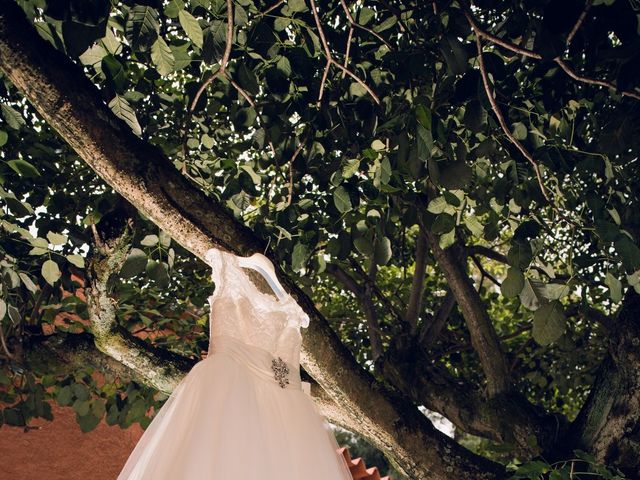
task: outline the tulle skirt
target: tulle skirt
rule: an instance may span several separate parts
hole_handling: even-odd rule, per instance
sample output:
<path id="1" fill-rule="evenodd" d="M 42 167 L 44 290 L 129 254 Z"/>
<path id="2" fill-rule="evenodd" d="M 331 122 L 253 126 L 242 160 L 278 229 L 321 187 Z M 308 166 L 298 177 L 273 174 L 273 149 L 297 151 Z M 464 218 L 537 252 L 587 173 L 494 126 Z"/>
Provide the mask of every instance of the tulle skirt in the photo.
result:
<path id="1" fill-rule="evenodd" d="M 274 376 L 272 357 L 267 351 L 241 342 L 232 337 L 220 335 L 213 339 L 213 352 L 205 359 L 197 363 L 171 394 L 145 431 L 118 476 L 119 480 L 352 480 L 346 462 L 338 452 L 338 445 L 328 424 L 316 408 L 311 397 L 302 390 L 299 373 L 292 368 L 288 374 L 289 384 L 282 388 Z"/>

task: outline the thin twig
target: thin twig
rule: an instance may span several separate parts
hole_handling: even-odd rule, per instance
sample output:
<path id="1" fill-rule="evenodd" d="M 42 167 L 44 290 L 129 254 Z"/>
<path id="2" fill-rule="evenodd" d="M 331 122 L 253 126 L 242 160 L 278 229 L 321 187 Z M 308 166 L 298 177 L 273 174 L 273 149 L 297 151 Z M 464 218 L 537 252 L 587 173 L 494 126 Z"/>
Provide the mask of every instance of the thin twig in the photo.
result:
<path id="1" fill-rule="evenodd" d="M 381 104 L 379 98 L 367 84 L 348 69 L 335 60 L 332 55 L 317 11 L 315 0 L 310 0 L 312 13 L 315 21 L 325 54 L 327 61 L 323 75 L 318 100 L 318 104 L 321 100 L 324 92 L 324 87 L 330 66 L 334 65 L 347 75 L 351 77 L 364 88 L 377 104 Z"/>
<path id="2" fill-rule="evenodd" d="M 364 31 L 365 31 L 374 36 L 388 47 L 391 48 L 391 46 L 381 35 L 366 27 L 357 23 L 354 19 L 346 4 L 345 0 L 340 0 L 341 4 L 349 22 L 352 29 L 356 27 Z"/>
<path id="3" fill-rule="evenodd" d="M 347 41 L 345 56 L 343 65 L 346 69 L 347 68 L 349 61 L 349 60 L 352 38 L 354 30 L 353 26 L 351 26 L 349 30 Z M 342 78 L 345 78 L 346 74 L 343 70 L 342 74 Z"/>
<path id="4" fill-rule="evenodd" d="M 570 45 L 577 32 L 580 28 L 584 21 L 592 5 L 592 0 L 586 0 L 585 6 L 583 10 L 572 29 L 567 37 L 566 41 L 566 45 Z"/>
<path id="5" fill-rule="evenodd" d="M 543 58 L 541 54 L 504 40 L 484 30 L 480 27 L 471 13 L 467 5 L 463 2 L 464 8 L 464 13 L 469 23 L 477 36 L 481 36 L 489 41 L 506 49 L 529 58 L 540 60 Z M 552 60 L 560 66 L 566 74 L 575 80 L 584 83 L 606 87 L 618 92 L 623 96 L 626 96 L 640 100 L 640 93 L 633 91 L 621 91 L 611 82 L 580 75 L 574 70 L 560 57 L 557 57 Z"/>
<path id="6" fill-rule="evenodd" d="M 7 358 L 12 360 L 15 359 L 15 355 L 11 353 L 6 343 L 6 341 L 3 329 L 1 323 L 0 324 L 0 341 L 3 349 Z"/>
<path id="7" fill-rule="evenodd" d="M 285 0 L 280 0 L 273 5 L 260 14 L 262 16 L 266 15 L 277 8 L 284 3 Z"/>
<path id="8" fill-rule="evenodd" d="M 293 196 L 293 164 L 298 155 L 300 154 L 305 145 L 305 141 L 303 140 L 294 152 L 289 162 L 289 188 L 288 201 L 288 205 L 291 205 Z"/>
<path id="9" fill-rule="evenodd" d="M 563 60 L 558 57 L 553 60 L 559 65 L 565 73 L 575 80 L 588 84 L 597 85 L 609 88 L 617 92 L 617 87 L 613 83 L 601 80 L 588 77 L 582 76 L 578 74 Z M 629 91 L 620 91 L 621 95 L 631 97 L 640 100 L 640 94 L 635 92 Z"/>

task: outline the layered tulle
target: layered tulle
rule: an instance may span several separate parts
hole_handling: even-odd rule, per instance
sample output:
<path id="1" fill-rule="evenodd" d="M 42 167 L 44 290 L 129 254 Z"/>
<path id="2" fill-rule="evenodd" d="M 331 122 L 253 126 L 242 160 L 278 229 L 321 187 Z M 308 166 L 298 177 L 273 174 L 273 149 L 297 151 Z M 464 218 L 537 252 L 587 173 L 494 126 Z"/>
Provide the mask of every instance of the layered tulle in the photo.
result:
<path id="1" fill-rule="evenodd" d="M 287 376 L 288 384 L 282 389 L 270 365 L 274 359 L 269 352 L 227 336 L 219 336 L 212 340 L 213 350 L 206 359 L 197 363 L 169 397 L 146 430 L 131 454 L 117 480 L 352 480 L 344 458 L 337 451 L 338 446 L 328 424 L 316 409 L 310 396 L 301 389 L 299 372 L 292 364 Z"/>

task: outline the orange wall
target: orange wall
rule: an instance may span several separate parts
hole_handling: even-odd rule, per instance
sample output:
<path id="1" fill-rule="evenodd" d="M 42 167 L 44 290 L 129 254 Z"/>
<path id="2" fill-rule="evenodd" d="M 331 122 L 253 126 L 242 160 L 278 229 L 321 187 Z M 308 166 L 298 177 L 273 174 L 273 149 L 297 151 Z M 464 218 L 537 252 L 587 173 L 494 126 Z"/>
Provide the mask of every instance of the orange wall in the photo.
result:
<path id="1" fill-rule="evenodd" d="M 125 430 L 117 426 L 108 426 L 103 419 L 93 431 L 83 434 L 75 420 L 75 413 L 71 407 L 61 407 L 53 402 L 52 409 L 54 418 L 52 422 L 37 418 L 31 422 L 32 426 L 42 427 L 24 432 L 22 428 L 3 425 L 0 429 L 0 454 L 3 459 L 0 480 L 115 480 L 119 472 L 143 432 L 138 423 Z"/>

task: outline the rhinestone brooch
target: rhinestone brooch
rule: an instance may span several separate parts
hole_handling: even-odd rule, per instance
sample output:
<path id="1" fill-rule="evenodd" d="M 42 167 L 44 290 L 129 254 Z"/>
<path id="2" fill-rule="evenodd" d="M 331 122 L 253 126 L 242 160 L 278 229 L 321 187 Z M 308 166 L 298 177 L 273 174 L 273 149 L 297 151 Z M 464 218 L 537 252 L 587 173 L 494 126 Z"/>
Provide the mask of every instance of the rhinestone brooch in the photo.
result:
<path id="1" fill-rule="evenodd" d="M 289 369 L 286 363 L 279 357 L 276 360 L 275 357 L 272 361 L 272 367 L 271 367 L 274 372 L 274 377 L 278 382 L 281 388 L 285 388 L 289 381 L 287 377 L 289 373 Z"/>

